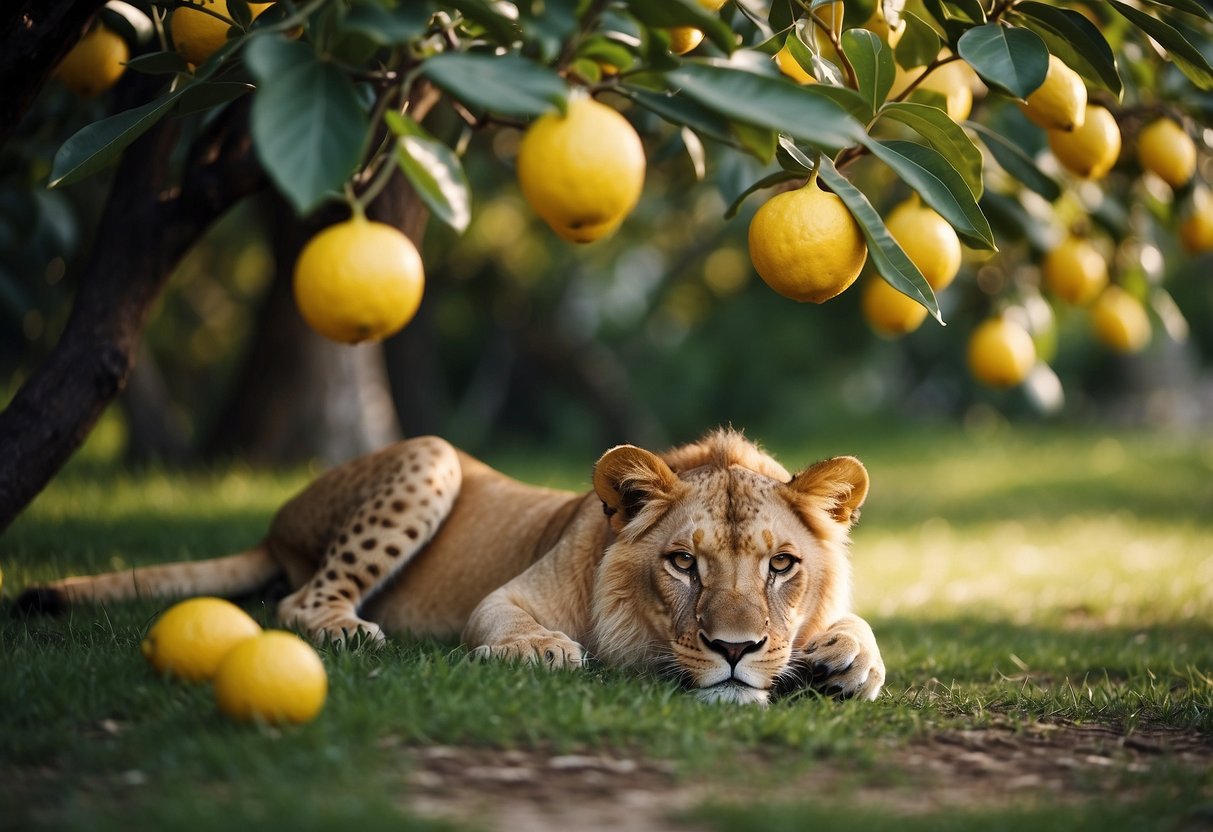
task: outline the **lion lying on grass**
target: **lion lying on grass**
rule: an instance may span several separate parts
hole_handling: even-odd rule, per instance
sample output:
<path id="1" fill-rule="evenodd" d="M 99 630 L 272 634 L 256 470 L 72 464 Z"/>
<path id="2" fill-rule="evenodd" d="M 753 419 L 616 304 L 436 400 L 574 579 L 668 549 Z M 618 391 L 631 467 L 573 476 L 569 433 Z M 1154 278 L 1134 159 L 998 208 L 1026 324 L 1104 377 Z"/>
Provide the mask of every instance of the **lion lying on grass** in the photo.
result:
<path id="1" fill-rule="evenodd" d="M 581 495 L 523 485 L 433 437 L 414 438 L 342 465 L 320 477 L 279 511 L 261 545 L 233 556 L 61 580 L 26 592 L 19 606 L 46 609 L 69 603 L 252 592 L 284 575 L 293 592 L 277 606 L 280 620 L 317 638 L 383 640 L 385 631 L 462 638 L 477 657 L 521 660 L 558 668 L 579 666 L 590 655 L 612 665 L 651 668 L 674 676 L 702 699 L 762 703 L 774 695 L 811 687 L 830 696 L 874 699 L 884 682 L 884 666 L 869 624 L 850 612 L 850 564 L 844 547 L 869 486 L 865 468 L 851 456 L 819 462 L 794 476 L 736 431 L 721 430 L 660 455 L 627 444 L 608 450 L 594 466 L 592 492 Z"/>

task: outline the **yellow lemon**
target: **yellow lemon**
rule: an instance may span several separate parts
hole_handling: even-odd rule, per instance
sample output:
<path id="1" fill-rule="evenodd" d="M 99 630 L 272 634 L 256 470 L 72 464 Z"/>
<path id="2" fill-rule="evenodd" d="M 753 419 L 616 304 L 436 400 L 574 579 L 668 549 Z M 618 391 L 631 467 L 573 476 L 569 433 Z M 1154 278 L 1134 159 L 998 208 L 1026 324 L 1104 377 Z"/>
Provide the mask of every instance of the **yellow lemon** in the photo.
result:
<path id="1" fill-rule="evenodd" d="M 885 221 L 890 233 L 917 267 L 933 290 L 941 291 L 952 282 L 960 268 L 962 256 L 961 243 L 953 227 L 932 209 L 922 204 L 918 197 L 914 196 L 893 209 Z"/>
<path id="2" fill-rule="evenodd" d="M 871 31 L 888 43 L 891 48 L 896 48 L 906 30 L 907 24 L 905 19 L 900 16 L 906 3 L 898 1 L 899 2 L 877 2 L 872 15 L 862 27 Z M 894 12 L 897 22 L 896 26 L 891 26 L 885 10 Z"/>
<path id="3" fill-rule="evenodd" d="M 1108 283 L 1107 265 L 1103 257 L 1090 242 L 1079 237 L 1069 236 L 1046 255 L 1043 265 L 1045 284 L 1055 295 L 1072 304 L 1079 305 L 1086 304 L 1097 296 Z"/>
<path id="4" fill-rule="evenodd" d="M 1020 108 L 1029 119 L 1042 128 L 1069 132 L 1083 125 L 1086 114 L 1087 90 L 1081 77 L 1055 55 L 1050 55 L 1047 75 L 1040 87 L 1027 96 L 1026 101 L 1019 104 Z"/>
<path id="5" fill-rule="evenodd" d="M 1152 172 L 1174 187 L 1179 187 L 1187 183 L 1193 176 L 1196 168 L 1197 152 L 1193 140 L 1179 124 L 1170 118 L 1159 118 L 1145 127 L 1138 136 L 1138 158 L 1143 168 Z"/>
<path id="6" fill-rule="evenodd" d="M 1087 104 L 1083 124 L 1070 132 L 1047 130 L 1048 140 L 1053 154 L 1064 167 L 1079 176 L 1089 179 L 1101 179 L 1115 164 L 1119 157 L 1121 146 L 1121 134 L 1115 118 L 1112 113 L 1102 106 Z"/>
<path id="7" fill-rule="evenodd" d="M 1179 227 L 1179 236 L 1182 244 L 1189 253 L 1198 254 L 1213 250 L 1213 196 L 1207 188 L 1198 185 L 1193 191 L 1191 204 Z"/>
<path id="8" fill-rule="evenodd" d="M 336 341 L 348 343 L 382 339 L 396 332 L 412 319 L 420 304 L 424 288 L 424 273 L 421 259 L 414 244 L 401 232 L 392 226 L 356 216 L 322 230 L 304 246 L 294 269 L 294 293 L 297 306 L 304 320 L 317 332 Z"/>
<path id="9" fill-rule="evenodd" d="M 973 73 L 970 67 L 962 60 L 954 60 L 939 66 L 924 78 L 915 88 L 943 95 L 946 101 L 945 109 L 949 117 L 954 121 L 959 122 L 967 119 L 971 112 L 973 101 L 973 91 L 970 77 Z M 896 99 L 915 81 L 922 76 L 926 68 L 922 67 L 905 70 L 896 64 L 894 82 L 890 90 L 889 99 Z"/>
<path id="10" fill-rule="evenodd" d="M 991 318 L 979 325 L 970 337 L 967 354 L 970 371 L 977 380 L 989 386 L 1002 388 L 1011 387 L 1021 383 L 1028 375 L 1036 362 L 1036 352 L 1034 343 L 1028 332 L 1021 326 L 1004 318 Z"/>
<path id="11" fill-rule="evenodd" d="M 691 51 L 703 41 L 705 35 L 701 30 L 688 26 L 681 26 L 669 28 L 670 42 L 670 49 L 672 53 L 681 55 Z M 698 0 L 700 6 L 709 12 L 717 12 L 728 0 Z"/>
<path id="12" fill-rule="evenodd" d="M 1117 286 L 1113 285 L 1107 287 L 1092 304 L 1091 312 L 1094 334 L 1099 341 L 1117 352 L 1128 353 L 1138 352 L 1148 344 L 1151 336 L 1151 325 L 1145 309 L 1137 299 Z"/>
<path id="13" fill-rule="evenodd" d="M 170 20 L 170 31 L 175 49 L 191 64 L 199 66 L 226 42 L 230 25 L 224 21 L 206 12 L 186 6 L 179 6 L 173 10 Z M 231 20 L 226 0 L 189 0 L 193 5 L 201 6 Z M 267 9 L 271 3 L 249 3 L 250 11 L 254 19 Z"/>
<path id="14" fill-rule="evenodd" d="M 805 70 L 795 58 L 786 44 L 774 56 L 775 62 L 782 73 L 801 84 L 809 84 L 817 82 L 814 76 Z"/>
<path id="15" fill-rule="evenodd" d="M 925 307 L 894 288 L 881 278 L 874 277 L 864 283 L 861 298 L 861 310 L 865 319 L 874 330 L 880 334 L 893 337 L 903 335 L 917 329 L 926 317 L 927 311 Z"/>
<path id="16" fill-rule="evenodd" d="M 214 678 L 214 693 L 219 710 L 231 718 L 242 721 L 260 720 L 273 723 L 305 723 L 313 720 L 323 707 L 327 694 L 328 682 L 324 665 L 314 649 L 295 634 L 279 630 L 271 630 L 238 645 L 224 658 Z"/>
<path id="17" fill-rule="evenodd" d="M 261 633 L 261 628 L 248 614 L 234 604 L 220 598 L 200 597 L 180 602 L 163 613 L 141 643 L 141 653 L 160 674 L 166 673 L 188 681 L 211 680 L 223 658 L 238 644 Z"/>
<path id="18" fill-rule="evenodd" d="M 56 74 L 65 86 L 75 94 L 86 97 L 94 96 L 112 87 L 123 74 L 130 56 L 128 45 L 122 37 L 104 26 L 97 26 L 82 37 L 63 59 L 56 70 Z"/>
<path id="19" fill-rule="evenodd" d="M 756 271 L 769 286 L 781 295 L 798 301 L 820 303 L 837 295 L 853 283 L 866 261 L 867 247 L 859 225 L 837 195 L 823 191 L 812 180 L 802 188 L 774 196 L 760 207 L 750 224 L 748 235 L 750 256 Z"/>
<path id="20" fill-rule="evenodd" d="M 570 97 L 567 114 L 549 113 L 536 120 L 527 130 L 520 144 L 517 160 L 517 176 L 523 195 L 534 210 L 560 237 L 573 242 L 584 243 L 596 240 L 614 231 L 638 202 L 643 186 L 646 163 L 642 142 L 628 120 L 611 108 L 588 97 Z"/>

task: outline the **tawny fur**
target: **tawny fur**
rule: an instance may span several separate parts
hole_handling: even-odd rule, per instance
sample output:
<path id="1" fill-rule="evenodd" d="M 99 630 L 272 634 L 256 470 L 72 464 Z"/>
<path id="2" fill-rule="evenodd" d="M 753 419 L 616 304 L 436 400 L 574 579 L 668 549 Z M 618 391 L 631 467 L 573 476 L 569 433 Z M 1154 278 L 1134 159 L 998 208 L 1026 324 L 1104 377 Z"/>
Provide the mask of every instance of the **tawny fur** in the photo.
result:
<path id="1" fill-rule="evenodd" d="M 591 654 L 611 664 L 645 667 L 673 674 L 705 699 L 765 703 L 772 690 L 812 686 L 840 696 L 876 697 L 885 673 L 871 628 L 851 612 L 848 532 L 868 491 L 867 473 L 856 459 L 838 456 L 793 475 L 735 430 L 720 430 L 660 456 L 626 444 L 606 452 L 593 469 L 593 491 L 581 495 L 524 485 L 495 471 L 434 436 L 411 439 L 341 466 L 320 477 L 279 511 L 263 544 L 238 556 L 59 581 L 33 593 L 69 603 L 248 592 L 283 574 L 294 591 L 277 608 L 280 619 L 318 639 L 345 640 L 356 634 L 375 642 L 394 632 L 462 638 L 476 656 L 531 661 L 554 667 L 578 666 Z"/>

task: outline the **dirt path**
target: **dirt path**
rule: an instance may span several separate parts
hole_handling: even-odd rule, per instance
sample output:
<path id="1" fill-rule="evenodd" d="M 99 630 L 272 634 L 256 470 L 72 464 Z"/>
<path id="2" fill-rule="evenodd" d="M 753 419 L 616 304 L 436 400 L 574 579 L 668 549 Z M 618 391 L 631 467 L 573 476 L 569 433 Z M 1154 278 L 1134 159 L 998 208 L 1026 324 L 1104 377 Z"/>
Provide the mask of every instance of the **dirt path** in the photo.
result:
<path id="1" fill-rule="evenodd" d="M 828 761 L 790 777 L 781 769 L 774 797 L 800 801 L 835 801 L 844 793 L 861 804 L 917 814 L 947 807 L 1000 806 L 1026 798 L 1064 802 L 1099 798 L 1126 799 L 1133 797 L 1132 775 L 1145 773 L 1161 762 L 1201 772 L 1213 767 L 1213 737 L 1174 731 L 1140 730 L 1127 737 L 1103 727 L 1037 724 L 1015 730 L 998 728 L 944 733 L 888 750 L 870 772 L 832 770 Z M 551 755 L 517 750 L 500 751 L 445 747 L 408 749 L 412 763 L 404 807 L 420 814 L 468 821 L 495 832 L 563 830 L 653 832 L 694 828 L 671 819 L 672 815 L 711 800 L 744 801 L 747 791 L 757 792 L 757 784 L 722 791 L 719 783 L 695 784 L 674 776 L 673 766 L 647 760 L 591 755 Z M 765 764 L 756 757 L 752 771 L 758 774 Z M 766 801 L 772 799 L 771 789 L 763 788 Z"/>

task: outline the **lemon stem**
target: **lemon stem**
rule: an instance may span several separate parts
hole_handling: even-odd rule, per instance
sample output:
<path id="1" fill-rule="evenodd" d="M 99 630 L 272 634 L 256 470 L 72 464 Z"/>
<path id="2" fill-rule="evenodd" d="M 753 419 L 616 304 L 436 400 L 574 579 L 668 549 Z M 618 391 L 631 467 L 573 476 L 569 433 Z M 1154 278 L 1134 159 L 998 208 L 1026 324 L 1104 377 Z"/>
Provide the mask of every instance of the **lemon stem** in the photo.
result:
<path id="1" fill-rule="evenodd" d="M 817 182 L 819 174 L 819 167 L 815 167 L 811 173 L 807 182 L 805 186 L 807 188 L 814 186 Z"/>

